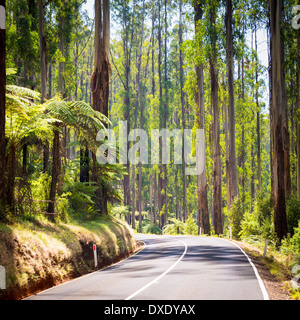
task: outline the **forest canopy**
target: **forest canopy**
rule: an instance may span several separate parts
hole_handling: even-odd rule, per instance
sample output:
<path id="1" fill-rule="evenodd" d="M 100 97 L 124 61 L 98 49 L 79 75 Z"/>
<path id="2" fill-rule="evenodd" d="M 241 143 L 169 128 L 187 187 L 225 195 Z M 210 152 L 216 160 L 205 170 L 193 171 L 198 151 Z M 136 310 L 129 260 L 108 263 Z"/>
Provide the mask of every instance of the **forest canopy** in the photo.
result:
<path id="1" fill-rule="evenodd" d="M 118 215 L 139 232 L 221 235 L 231 232 L 235 238 L 257 235 L 278 240 L 299 235 L 300 207 L 300 6 L 299 0 L 239 0 L 103 0 L 87 1 L 96 11 L 87 12 L 86 0 L 0 0 L 0 6 L 5 9 L 7 27 L 0 30 L 1 61 L 0 76 L 0 219 L 8 223 L 17 219 L 43 213 L 53 221 L 75 218 L 91 220 L 99 216 Z M 182 139 L 180 146 L 174 137 L 170 138 L 168 163 L 141 163 L 143 148 L 147 142 L 151 146 L 151 131 L 164 129 L 190 133 L 187 139 Z M 191 156 L 196 157 L 200 148 L 196 138 L 197 132 L 204 132 L 201 146 L 205 157 L 204 168 L 195 175 L 187 175 L 190 165 L 186 156 L 181 163 L 176 162 L 176 151 L 189 149 Z M 108 140 L 96 138 L 100 130 L 114 133 L 116 163 L 99 163 L 96 152 Z M 120 143 L 120 121 L 128 125 L 122 135 L 130 138 Z M 166 143 L 160 138 L 158 152 L 166 152 Z M 133 129 L 142 129 L 148 137 L 144 141 Z M 129 162 L 127 158 L 129 149 L 135 162 Z M 151 157 L 150 146 L 144 156 Z M 110 153 L 104 148 L 104 156 Z"/>

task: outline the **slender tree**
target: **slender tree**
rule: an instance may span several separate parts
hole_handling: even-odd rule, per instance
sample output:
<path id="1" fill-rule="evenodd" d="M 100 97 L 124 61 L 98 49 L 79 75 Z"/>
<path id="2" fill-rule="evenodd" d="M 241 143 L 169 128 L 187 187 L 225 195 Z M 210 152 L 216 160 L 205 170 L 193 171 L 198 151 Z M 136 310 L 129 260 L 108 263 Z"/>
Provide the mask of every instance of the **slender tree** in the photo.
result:
<path id="1" fill-rule="evenodd" d="M 185 110 L 185 103 L 184 82 L 183 60 L 182 44 L 183 42 L 183 35 L 182 14 L 182 0 L 180 0 L 179 11 L 179 15 L 180 19 L 179 24 L 179 50 L 180 72 L 180 93 L 181 103 L 182 125 L 182 129 L 184 130 L 186 129 Z M 186 172 L 186 166 L 184 162 L 182 167 L 183 169 L 183 216 L 185 217 L 187 216 L 186 212 L 187 202 L 187 193 Z M 182 154 L 184 154 L 184 142 L 183 140 L 182 149 Z"/>
<path id="2" fill-rule="evenodd" d="M 216 20 L 216 3 L 210 3 L 209 15 L 210 21 L 210 31 L 211 47 L 209 60 L 210 64 L 211 90 L 211 100 L 213 112 L 213 200 L 214 222 L 215 233 L 219 235 L 222 233 L 222 207 L 221 184 L 222 180 L 221 165 L 220 133 L 219 112 L 218 94 L 219 88 L 218 78 L 217 55 L 217 49 L 216 45 L 217 41 Z"/>
<path id="3" fill-rule="evenodd" d="M 229 142 L 229 164 L 230 200 L 231 204 L 234 199 L 238 196 L 238 184 L 237 163 L 236 152 L 235 129 L 235 108 L 234 85 L 234 67 L 233 44 L 233 19 L 232 17 L 233 13 L 232 0 L 226 0 L 226 16 L 225 20 L 226 24 L 226 56 L 227 62 L 228 84 L 229 105 L 228 106 L 228 120 Z"/>
<path id="4" fill-rule="evenodd" d="M 256 60 L 255 77 L 256 89 L 255 96 L 257 112 L 256 114 L 257 120 L 256 132 L 257 134 L 257 160 L 258 180 L 258 191 L 261 191 L 261 186 L 262 182 L 261 175 L 261 144 L 260 123 L 260 112 L 259 97 L 258 88 L 259 90 L 258 83 L 258 65 L 259 59 L 258 61 L 258 57 L 256 54 Z M 256 53 L 258 52 L 257 37 L 257 28 L 255 25 L 255 47 Z"/>
<path id="5" fill-rule="evenodd" d="M 110 21 L 109 0 L 104 0 L 102 5 L 102 0 L 95 0 L 95 54 L 94 71 L 91 80 L 91 86 L 93 98 L 93 106 L 94 110 L 98 111 L 107 116 L 109 107 L 108 105 L 109 99 L 109 78 L 110 70 L 109 55 Z"/>
<path id="6" fill-rule="evenodd" d="M 204 170 L 197 178 L 198 209 L 199 231 L 200 233 L 200 227 L 203 228 L 203 232 L 206 234 L 210 234 L 209 210 L 208 211 L 207 185 L 206 170 L 206 166 L 204 166 Z M 204 93 L 204 83 L 203 64 L 202 62 L 198 65 L 196 65 L 196 69 L 197 85 L 195 99 L 197 107 L 196 112 L 196 120 L 200 129 L 205 129 L 205 116 Z M 200 26 L 202 22 L 203 14 L 203 5 L 202 1 L 195 0 L 193 3 L 195 12 L 195 29 L 196 39 L 197 41 L 200 34 Z M 203 49 L 199 40 L 199 51 L 201 52 Z"/>
<path id="7" fill-rule="evenodd" d="M 298 117 L 297 128 L 297 197 L 299 201 L 300 199 L 300 120 Z M 298 62 L 297 67 L 298 65 L 297 72 L 297 104 L 298 116 L 300 112 L 300 29 L 298 29 L 297 48 L 297 54 Z M 298 2 L 299 6 L 300 4 L 300 0 Z"/>
<path id="8" fill-rule="evenodd" d="M 142 24 L 140 38 L 139 55 L 138 59 L 137 72 L 137 77 L 136 84 L 137 82 L 136 93 L 136 100 L 134 118 L 135 119 L 134 124 L 134 129 L 137 129 L 137 124 L 139 104 L 140 92 L 141 68 L 143 48 L 144 34 L 144 27 L 145 5 L 145 1 L 143 0 L 142 17 Z M 135 163 L 136 151 L 135 149 L 133 157 L 132 174 L 132 217 L 133 229 L 135 225 L 136 198 L 135 185 L 136 177 L 135 168 L 136 170 Z M 142 225 L 141 206 L 141 199 L 139 199 L 139 231 L 141 232 Z M 134 133 L 134 139 L 133 139 L 135 142 L 136 137 Z M 139 188 L 141 191 L 141 184 L 139 184 Z M 140 171 L 140 176 L 141 174 L 141 170 Z M 140 168 L 141 169 L 141 165 Z"/>
<path id="9" fill-rule="evenodd" d="M 43 0 L 39 0 L 38 2 L 39 12 L 39 29 L 40 49 L 40 59 L 41 79 L 41 102 L 44 103 L 45 101 L 47 90 L 47 76 L 46 55 L 46 43 L 44 31 L 44 7 Z"/>
<path id="10" fill-rule="evenodd" d="M 5 95 L 6 89 L 6 0 L 1 0 L 0 3 L 0 205 L 5 205 L 6 201 L 5 191 L 5 168 L 6 164 L 5 153 L 6 146 L 5 137 L 5 124 L 6 114 L 5 110 L 6 106 L 6 99 Z"/>
<path id="11" fill-rule="evenodd" d="M 109 83 L 110 73 L 109 50 L 110 28 L 110 4 L 109 0 L 103 0 L 103 6 L 101 0 L 95 0 L 95 40 L 94 44 L 95 54 L 94 71 L 91 78 L 92 102 L 94 110 L 100 112 L 108 118 L 109 102 Z M 92 180 L 96 182 L 99 186 L 99 188 L 96 193 L 96 202 L 98 207 L 103 214 L 108 214 L 107 203 L 107 191 L 104 184 L 100 180 L 97 170 L 96 156 L 93 154 Z"/>
<path id="12" fill-rule="evenodd" d="M 281 41 L 280 32 L 281 2 L 280 0 L 270 0 L 270 20 L 272 44 L 271 48 L 272 70 L 272 124 L 273 140 L 274 144 L 273 149 L 273 174 L 274 216 L 275 231 L 279 240 L 282 240 L 287 234 L 286 204 L 285 193 L 284 164 L 284 157 L 282 156 L 284 153 L 283 124 L 284 114 L 283 98 L 282 75 Z"/>

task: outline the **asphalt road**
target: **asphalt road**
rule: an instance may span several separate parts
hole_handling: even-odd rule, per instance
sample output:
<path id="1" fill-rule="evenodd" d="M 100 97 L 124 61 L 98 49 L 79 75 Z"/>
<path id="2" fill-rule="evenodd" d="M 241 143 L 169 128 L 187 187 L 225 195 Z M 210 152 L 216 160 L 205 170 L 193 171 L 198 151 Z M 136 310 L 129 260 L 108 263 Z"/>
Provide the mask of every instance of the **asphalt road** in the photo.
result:
<path id="1" fill-rule="evenodd" d="M 198 237 L 137 235 L 136 238 L 145 242 L 146 246 L 142 251 L 128 259 L 106 269 L 98 271 L 31 296 L 26 299 L 30 300 L 163 300 L 263 300 L 269 298 L 254 266 L 242 250 L 234 244 L 226 240 L 216 238 Z"/>

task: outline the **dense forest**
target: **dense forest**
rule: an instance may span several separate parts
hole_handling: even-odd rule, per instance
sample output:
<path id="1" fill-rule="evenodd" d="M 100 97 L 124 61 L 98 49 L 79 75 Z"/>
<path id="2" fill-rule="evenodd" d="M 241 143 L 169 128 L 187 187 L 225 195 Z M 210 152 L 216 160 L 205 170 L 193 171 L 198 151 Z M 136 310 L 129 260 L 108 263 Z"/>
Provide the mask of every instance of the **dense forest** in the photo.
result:
<path id="1" fill-rule="evenodd" d="M 85 0 L 1 0 L 0 59 L 0 219 L 7 223 L 43 213 L 52 221 L 66 220 L 73 218 L 88 220 L 107 215 L 118 215 L 139 232 L 151 233 L 226 235 L 231 231 L 233 237 L 238 238 L 256 235 L 280 241 L 288 237 L 298 249 L 300 242 L 300 11 L 299 0 L 160 0 L 156 1 L 134 0 L 94 0 L 95 19 L 85 9 Z M 188 171 L 193 165 L 185 156 L 181 164 L 176 159 L 177 142 L 173 136 L 169 142 L 160 138 L 160 152 L 169 151 L 169 161 L 150 162 L 151 149 L 144 151 L 145 138 L 133 129 L 139 129 L 146 133 L 150 144 L 151 133 L 156 129 L 178 130 L 192 133 L 179 144 L 183 154 L 187 148 L 193 158 L 197 153 L 196 132 L 204 132 L 205 165 L 199 174 L 189 176 Z M 115 147 L 109 145 L 103 155 L 116 154 L 116 163 L 100 163 L 97 156 L 104 142 L 111 141 L 114 135 L 116 143 Z M 125 124 L 126 144 L 120 142 L 120 123 Z M 102 131 L 115 133 L 109 134 L 101 140 L 98 133 Z M 133 153 L 133 161 L 129 161 L 124 152 Z M 267 49 L 259 52 L 262 41 Z M 263 65 L 263 57 L 267 58 L 267 65 Z M 6 29 L 3 20 L 6 14 Z"/>

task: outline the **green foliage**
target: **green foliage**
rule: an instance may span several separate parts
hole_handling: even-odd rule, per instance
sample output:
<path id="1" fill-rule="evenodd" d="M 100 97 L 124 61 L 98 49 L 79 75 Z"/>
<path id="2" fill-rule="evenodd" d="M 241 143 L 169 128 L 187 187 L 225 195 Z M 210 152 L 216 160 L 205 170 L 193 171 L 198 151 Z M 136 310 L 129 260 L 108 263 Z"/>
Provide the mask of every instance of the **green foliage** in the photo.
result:
<path id="1" fill-rule="evenodd" d="M 66 199 L 68 199 L 68 204 L 69 208 L 67 211 L 73 216 L 78 218 L 83 221 L 88 221 L 94 219 L 97 214 L 94 208 L 95 203 L 94 203 L 93 199 L 95 192 L 98 187 L 91 183 L 73 182 L 71 183 L 66 183 L 64 187 L 64 194 Z M 59 197 L 58 202 L 61 201 Z"/>
<path id="2" fill-rule="evenodd" d="M 151 224 L 148 224 L 144 226 L 143 225 L 142 232 L 148 234 L 153 234 L 160 235 L 162 234 L 162 230 L 156 225 L 153 224 L 153 223 L 149 223 Z"/>
<path id="3" fill-rule="evenodd" d="M 287 218 L 288 228 L 288 232 L 292 237 L 296 231 L 295 229 L 298 227 L 298 223 L 300 220 L 300 200 L 294 199 L 296 198 L 291 198 L 286 201 Z"/>
<path id="4" fill-rule="evenodd" d="M 60 221 L 68 222 L 69 220 L 69 208 L 70 206 L 69 202 L 69 198 L 72 194 L 70 192 L 68 193 L 62 193 L 58 198 L 56 201 L 57 203 L 57 208 L 58 214 L 57 219 L 62 220 Z"/>
<path id="5" fill-rule="evenodd" d="M 124 219 L 128 216 L 130 212 L 129 210 L 129 206 L 114 206 L 113 208 L 112 206 L 111 212 L 115 217 Z"/>
<path id="6" fill-rule="evenodd" d="M 51 180 L 49 174 L 47 173 L 36 172 L 36 173 L 32 175 L 30 182 L 32 194 L 32 196 L 35 201 L 35 209 L 37 213 L 41 213 L 46 212 L 46 208 L 47 204 L 44 201 L 49 198 L 50 182 Z"/>
<path id="7" fill-rule="evenodd" d="M 165 227 L 164 225 L 163 232 L 164 234 L 175 235 L 180 235 L 184 234 L 185 224 L 181 221 L 175 218 L 169 218 L 169 225 L 168 223 Z"/>
<path id="8" fill-rule="evenodd" d="M 294 251 L 295 252 L 299 255 L 300 255 L 300 221 L 299 219 L 298 227 L 294 229 L 294 234 L 291 240 L 291 244 Z"/>
<path id="9" fill-rule="evenodd" d="M 192 214 L 190 214 L 186 222 L 185 223 L 184 234 L 188 235 L 197 236 L 198 234 L 198 228 L 196 224 Z"/>
<path id="10" fill-rule="evenodd" d="M 239 234 L 242 239 L 246 238 L 250 236 L 260 236 L 265 239 L 274 239 L 274 235 L 273 214 L 272 202 L 270 197 L 264 197 L 260 194 L 256 198 L 253 210 L 253 212 L 247 212 L 241 222 L 241 229 Z"/>
<path id="11" fill-rule="evenodd" d="M 185 235 L 190 235 L 194 236 L 198 235 L 198 228 L 196 224 L 192 215 L 191 213 L 185 223 L 175 218 L 169 218 L 169 224 L 168 224 L 163 228 L 163 232 L 164 234 L 175 235 L 180 235 L 178 234 Z"/>
<path id="12" fill-rule="evenodd" d="M 237 239 L 239 239 L 241 230 L 241 225 L 244 215 L 241 197 L 238 196 L 233 202 L 231 207 L 229 211 L 228 212 L 228 221 L 229 227 L 233 228 L 232 229 L 232 236 Z"/>

